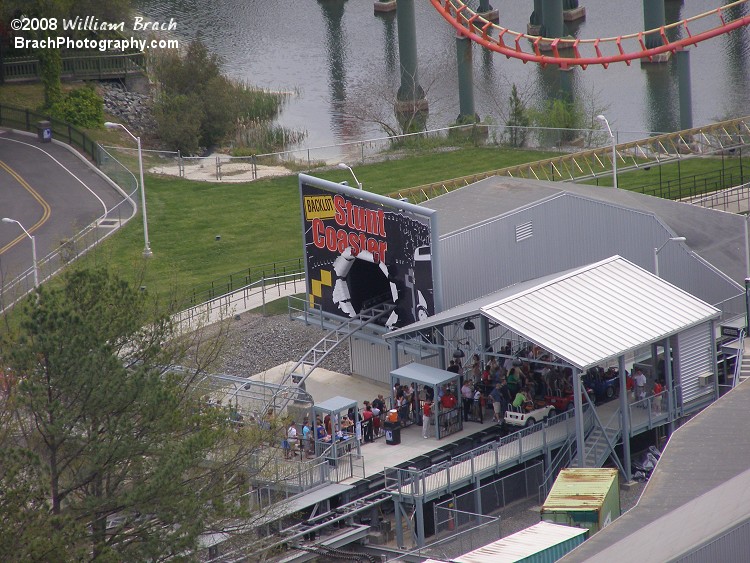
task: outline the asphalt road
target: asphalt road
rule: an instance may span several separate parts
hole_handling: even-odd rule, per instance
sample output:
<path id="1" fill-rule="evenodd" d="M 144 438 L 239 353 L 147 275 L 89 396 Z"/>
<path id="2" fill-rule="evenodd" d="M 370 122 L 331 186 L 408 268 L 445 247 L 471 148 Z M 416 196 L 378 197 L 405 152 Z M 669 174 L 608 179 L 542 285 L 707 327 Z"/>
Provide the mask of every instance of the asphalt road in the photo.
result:
<path id="1" fill-rule="evenodd" d="M 130 218 L 135 212 L 134 204 L 97 172 L 94 165 L 76 155 L 66 146 L 56 142 L 42 143 L 34 136 L 12 131 L 0 129 L 0 218 L 6 217 L 18 221 L 36 240 L 38 262 L 58 249 L 62 241 L 72 237 L 88 225 L 102 219 L 108 219 L 98 228 L 102 236 Z M 0 279 L 4 287 L 32 267 L 32 243 L 17 224 L 2 222 L 0 226 Z"/>

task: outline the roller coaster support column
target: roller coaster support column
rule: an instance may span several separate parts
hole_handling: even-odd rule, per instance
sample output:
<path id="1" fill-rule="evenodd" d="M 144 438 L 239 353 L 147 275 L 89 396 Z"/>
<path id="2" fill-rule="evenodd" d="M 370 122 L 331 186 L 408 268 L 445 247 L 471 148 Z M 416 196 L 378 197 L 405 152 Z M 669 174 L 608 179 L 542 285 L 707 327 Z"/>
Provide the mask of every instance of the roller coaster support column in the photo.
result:
<path id="1" fill-rule="evenodd" d="M 541 35 L 541 30 L 543 15 L 543 9 L 542 0 L 533 0 L 533 11 L 530 17 L 529 23 L 527 25 L 527 33 L 530 35 Z"/>
<path id="2" fill-rule="evenodd" d="M 585 18 L 586 14 L 585 7 L 579 6 L 578 0 L 564 0 L 563 5 L 563 17 L 564 21 L 573 21 Z"/>
<path id="3" fill-rule="evenodd" d="M 479 5 L 477 11 L 478 14 L 483 17 L 488 21 L 497 22 L 499 21 L 499 11 L 491 6 L 489 0 L 479 0 Z"/>
<path id="4" fill-rule="evenodd" d="M 410 128 L 418 114 L 425 114 L 428 109 L 428 104 L 423 90 L 419 83 L 417 64 L 416 30 L 415 19 L 414 0 L 397 0 L 397 16 L 399 51 L 399 57 L 401 69 L 401 84 L 398 90 L 395 110 L 400 122 Z"/>
<path id="5" fill-rule="evenodd" d="M 473 84 L 472 41 L 461 33 L 457 33 L 456 38 L 457 60 L 459 99 L 459 108 L 460 112 L 457 121 L 459 124 L 477 122 L 475 110 Z"/>
<path id="6" fill-rule="evenodd" d="M 544 36 L 554 38 L 558 38 L 563 36 L 563 0 L 542 0 L 542 28 Z"/>
<path id="7" fill-rule="evenodd" d="M 689 50 L 682 49 L 676 52 L 679 90 L 680 126 L 681 130 L 689 129 L 693 128 L 692 111 L 691 82 Z"/>
<path id="8" fill-rule="evenodd" d="M 643 0 L 644 25 L 645 30 L 661 28 L 665 25 L 665 15 L 664 0 Z M 655 48 L 661 46 L 663 43 L 662 37 L 656 32 L 645 36 L 645 44 L 647 48 Z M 654 62 L 661 62 L 655 59 Z"/>

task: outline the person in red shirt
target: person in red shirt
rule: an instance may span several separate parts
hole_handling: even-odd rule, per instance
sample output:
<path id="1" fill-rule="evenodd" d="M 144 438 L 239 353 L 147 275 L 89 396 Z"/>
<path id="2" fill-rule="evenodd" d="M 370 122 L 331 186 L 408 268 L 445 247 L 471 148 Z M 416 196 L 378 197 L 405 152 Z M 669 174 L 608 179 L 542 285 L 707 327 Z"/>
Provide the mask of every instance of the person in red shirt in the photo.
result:
<path id="1" fill-rule="evenodd" d="M 451 409 L 455 407 L 457 402 L 456 397 L 450 390 L 446 389 L 440 401 L 442 406 L 446 409 Z"/>

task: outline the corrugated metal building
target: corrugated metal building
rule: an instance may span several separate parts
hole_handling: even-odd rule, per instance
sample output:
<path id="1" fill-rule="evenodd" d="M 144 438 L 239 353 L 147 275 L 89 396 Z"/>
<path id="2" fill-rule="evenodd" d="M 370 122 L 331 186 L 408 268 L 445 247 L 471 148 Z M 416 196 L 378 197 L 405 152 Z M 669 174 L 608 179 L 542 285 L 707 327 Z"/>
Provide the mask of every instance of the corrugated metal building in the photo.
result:
<path id="1" fill-rule="evenodd" d="M 686 243 L 673 242 L 664 246 L 658 256 L 660 277 L 723 311 L 725 319 L 744 313 L 744 291 L 739 283 L 744 277 L 744 219 L 739 216 L 621 190 L 493 177 L 421 204 L 438 211 L 440 270 L 443 310 L 455 307 L 508 286 L 578 267 L 618 255 L 650 271 L 654 270 L 654 250 L 672 237 L 685 236 Z M 387 384 L 391 361 L 388 349 L 356 339 L 352 344 L 352 371 Z M 399 357 L 400 364 L 415 360 L 437 367 L 441 364 L 436 356 L 419 358 L 402 352 Z M 701 338 L 710 346 L 709 336 L 701 331 L 695 335 L 681 335 L 681 339 Z M 457 326 L 455 340 L 467 339 Z"/>

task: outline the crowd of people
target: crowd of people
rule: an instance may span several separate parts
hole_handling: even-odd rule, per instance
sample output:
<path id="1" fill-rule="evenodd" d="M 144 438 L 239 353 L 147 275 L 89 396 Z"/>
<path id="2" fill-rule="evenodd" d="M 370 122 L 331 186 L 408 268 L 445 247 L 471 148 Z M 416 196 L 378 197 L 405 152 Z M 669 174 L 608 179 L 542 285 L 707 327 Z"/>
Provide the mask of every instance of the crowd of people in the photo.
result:
<path id="1" fill-rule="evenodd" d="M 538 347 L 529 345 L 514 351 L 509 340 L 499 351 L 500 357 L 493 357 L 483 365 L 478 354 L 473 355 L 466 366 L 462 365 L 461 358 L 453 358 L 447 370 L 457 374 L 457 385 L 446 384 L 437 389 L 438 398 L 431 386 L 418 387 L 412 382 L 401 384 L 397 380 L 387 401 L 380 393 L 373 401 L 365 400 L 359 408 L 352 408 L 338 420 L 338 415 L 318 417 L 312 426 L 306 417 L 299 431 L 294 421 L 287 428 L 282 444 L 287 458 L 292 458 L 296 449 L 309 457 L 315 457 L 315 442 L 328 443 L 357 437 L 361 443 L 367 444 L 383 436 L 387 420 L 405 426 L 421 424 L 423 438 L 429 438 L 436 423 L 435 413 L 457 412 L 463 421 L 483 423 L 491 417 L 493 423 L 503 423 L 506 410 L 529 411 L 544 403 L 545 397 L 554 396 L 564 397 L 573 393 L 572 368 L 555 366 L 556 358 Z M 636 402 L 646 397 L 646 376 L 637 368 L 628 380 Z M 664 383 L 658 378 L 654 382 L 652 392 L 656 397 L 664 397 Z M 653 405 L 656 410 L 661 409 L 661 400 L 656 400 Z M 434 408 L 437 401 L 440 409 Z"/>

